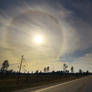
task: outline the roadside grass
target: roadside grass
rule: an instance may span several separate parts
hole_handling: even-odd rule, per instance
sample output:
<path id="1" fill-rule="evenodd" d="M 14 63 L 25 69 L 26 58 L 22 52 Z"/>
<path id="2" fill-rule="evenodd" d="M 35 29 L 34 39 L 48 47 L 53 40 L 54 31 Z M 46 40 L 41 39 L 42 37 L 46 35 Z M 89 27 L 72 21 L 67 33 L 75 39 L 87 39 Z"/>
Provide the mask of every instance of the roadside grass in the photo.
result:
<path id="1" fill-rule="evenodd" d="M 42 86 L 46 86 L 54 83 L 59 83 L 60 82 L 61 83 L 75 79 L 77 79 L 81 77 L 84 77 L 82 76 L 76 76 L 78 77 L 74 76 L 51 76 L 44 75 L 40 76 L 32 76 L 28 77 L 22 76 L 18 78 L 15 78 L 11 77 L 13 78 L 8 78 L 0 79 L 0 92 L 12 92 L 16 90 L 22 89 L 31 88 Z"/>

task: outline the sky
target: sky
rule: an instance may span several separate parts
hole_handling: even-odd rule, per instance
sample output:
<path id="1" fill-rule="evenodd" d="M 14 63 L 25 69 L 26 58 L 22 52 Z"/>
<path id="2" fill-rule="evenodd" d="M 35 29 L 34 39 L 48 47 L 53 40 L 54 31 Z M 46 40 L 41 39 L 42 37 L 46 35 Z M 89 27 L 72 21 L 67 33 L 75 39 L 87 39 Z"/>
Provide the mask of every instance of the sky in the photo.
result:
<path id="1" fill-rule="evenodd" d="M 55 70 L 55 71 L 64 69 L 63 68 L 64 63 L 68 64 L 69 71 L 71 66 L 74 66 L 74 71 L 77 72 L 80 68 L 84 71 L 88 70 L 92 72 L 92 11 L 92 0 L 6 0 L 0 0 L 0 63 L 1 65 L 4 60 L 9 60 L 10 68 L 14 70 L 14 71 L 18 71 L 19 69 L 19 64 L 21 60 L 21 55 L 24 55 L 24 59 L 22 68 L 22 72 L 28 72 L 37 71 L 35 70 L 43 71 L 44 67 L 49 66 L 50 66 L 50 71 Z M 39 34 L 42 38 L 42 43 L 39 43 L 41 44 L 35 42 L 34 39 Z"/>

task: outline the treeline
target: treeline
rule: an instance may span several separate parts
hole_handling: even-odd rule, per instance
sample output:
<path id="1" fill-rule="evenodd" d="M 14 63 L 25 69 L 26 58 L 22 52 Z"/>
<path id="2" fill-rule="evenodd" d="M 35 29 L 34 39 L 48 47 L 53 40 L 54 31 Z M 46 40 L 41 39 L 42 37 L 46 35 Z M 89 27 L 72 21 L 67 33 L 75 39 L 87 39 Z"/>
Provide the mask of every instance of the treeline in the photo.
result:
<path id="1" fill-rule="evenodd" d="M 8 70 L 9 66 L 9 64 L 7 60 L 5 60 L 2 64 L 2 66 L 0 72 L 0 92 L 11 92 L 18 89 L 26 88 L 31 87 L 31 88 L 39 86 L 48 85 L 52 83 L 53 85 L 53 83 L 57 83 L 61 82 L 60 83 L 75 79 L 76 79 L 89 75 L 91 75 L 91 73 L 87 72 L 89 71 L 83 72 L 80 68 L 79 71 L 80 72 L 74 73 L 74 69 L 73 65 L 71 68 L 71 72 L 69 72 L 67 68 L 68 68 L 68 65 L 66 64 L 63 65 L 63 71 L 59 71 L 55 72 L 55 71 L 50 72 L 50 67 L 48 66 L 43 69 L 44 71 L 42 72 L 37 70 L 35 73 L 27 73 L 15 72 L 12 70 Z"/>
<path id="2" fill-rule="evenodd" d="M 18 76 L 16 78 L 19 76 L 31 76 L 38 75 L 36 76 L 40 75 L 38 76 L 42 75 L 40 76 L 45 75 L 46 77 L 46 75 L 50 76 L 54 75 L 52 76 L 69 76 L 67 75 L 72 76 L 80 76 L 84 75 L 82 76 L 86 75 L 90 75 L 91 74 L 88 70 L 85 72 L 82 71 L 82 69 L 79 69 L 79 72 L 75 73 L 74 72 L 74 68 L 72 65 L 69 72 L 68 68 L 67 70 L 68 66 L 67 64 L 63 64 L 63 71 L 59 71 L 55 72 L 55 71 L 50 72 L 50 67 L 48 66 L 43 69 L 43 73 L 42 71 L 38 71 L 38 69 L 35 73 L 31 73 L 27 72 L 29 73 L 14 72 L 12 68 L 12 70 L 8 70 L 9 66 L 9 64 L 8 60 L 6 60 L 2 63 L 0 71 L 0 79 L 2 77 L 3 79 L 5 75 L 5 77 L 10 76 L 8 77 L 12 76 L 15 77 L 13 76 Z"/>

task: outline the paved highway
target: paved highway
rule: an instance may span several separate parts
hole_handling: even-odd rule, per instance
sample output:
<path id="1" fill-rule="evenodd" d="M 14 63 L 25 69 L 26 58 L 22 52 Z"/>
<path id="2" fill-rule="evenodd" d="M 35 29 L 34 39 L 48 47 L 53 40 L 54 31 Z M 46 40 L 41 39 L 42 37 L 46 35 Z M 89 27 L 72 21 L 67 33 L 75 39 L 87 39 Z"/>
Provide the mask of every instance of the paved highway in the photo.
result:
<path id="1" fill-rule="evenodd" d="M 60 84 L 46 88 L 35 91 L 33 92 L 92 92 L 92 76 L 84 78 L 83 78 L 72 81 L 61 84 Z"/>
<path id="2" fill-rule="evenodd" d="M 92 76 L 87 76 L 89 77 L 83 77 L 85 78 L 78 79 L 68 82 L 67 82 L 60 84 L 52 86 L 49 87 L 36 90 L 33 91 L 29 89 L 23 91 L 23 90 L 20 92 L 92 92 Z"/>

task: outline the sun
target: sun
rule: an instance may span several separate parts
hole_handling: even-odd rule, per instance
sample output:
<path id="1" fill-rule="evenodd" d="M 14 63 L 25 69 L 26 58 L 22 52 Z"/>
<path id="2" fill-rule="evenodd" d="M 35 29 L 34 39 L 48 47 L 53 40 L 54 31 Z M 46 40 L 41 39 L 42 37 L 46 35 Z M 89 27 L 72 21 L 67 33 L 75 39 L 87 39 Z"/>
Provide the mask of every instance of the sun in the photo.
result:
<path id="1" fill-rule="evenodd" d="M 36 35 L 34 38 L 35 43 L 41 44 L 43 41 L 43 37 L 40 35 Z"/>

